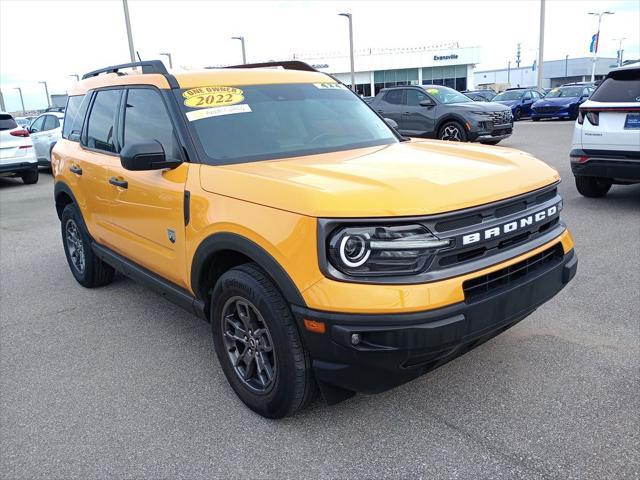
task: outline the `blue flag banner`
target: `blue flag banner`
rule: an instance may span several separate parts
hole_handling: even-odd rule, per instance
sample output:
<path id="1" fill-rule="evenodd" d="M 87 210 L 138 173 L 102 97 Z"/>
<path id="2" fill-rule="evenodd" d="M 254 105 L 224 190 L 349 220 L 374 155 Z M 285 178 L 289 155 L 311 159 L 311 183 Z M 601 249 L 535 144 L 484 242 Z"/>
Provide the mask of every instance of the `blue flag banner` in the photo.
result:
<path id="1" fill-rule="evenodd" d="M 592 37 L 589 49 L 590 54 L 591 53 L 597 53 L 598 43 L 598 35 L 597 33 L 592 36 Z"/>

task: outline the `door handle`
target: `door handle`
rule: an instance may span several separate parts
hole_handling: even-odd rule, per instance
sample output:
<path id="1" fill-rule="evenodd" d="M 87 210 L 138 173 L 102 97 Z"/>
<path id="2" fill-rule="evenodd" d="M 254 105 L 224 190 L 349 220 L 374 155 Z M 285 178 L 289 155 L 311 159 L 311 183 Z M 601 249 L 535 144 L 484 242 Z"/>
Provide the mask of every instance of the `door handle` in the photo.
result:
<path id="1" fill-rule="evenodd" d="M 109 183 L 113 185 L 124 189 L 128 188 L 128 182 L 125 180 L 120 180 L 116 177 L 112 177 L 109 179 Z"/>
<path id="2" fill-rule="evenodd" d="M 77 175 L 81 176 L 83 172 L 82 173 L 82 168 L 81 168 L 76 165 L 72 165 L 69 169 L 71 172 Z"/>

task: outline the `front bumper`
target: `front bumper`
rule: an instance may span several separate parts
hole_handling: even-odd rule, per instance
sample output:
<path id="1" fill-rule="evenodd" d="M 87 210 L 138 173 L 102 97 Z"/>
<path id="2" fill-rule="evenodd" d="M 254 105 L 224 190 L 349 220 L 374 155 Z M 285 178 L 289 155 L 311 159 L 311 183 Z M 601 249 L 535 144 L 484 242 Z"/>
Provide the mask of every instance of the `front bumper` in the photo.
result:
<path id="1" fill-rule="evenodd" d="M 578 110 L 574 111 L 570 109 L 563 109 L 553 112 L 539 112 L 535 110 L 532 110 L 531 117 L 533 119 L 541 119 L 562 118 L 570 118 L 576 114 Z"/>
<path id="2" fill-rule="evenodd" d="M 616 182 L 623 183 L 635 183 L 640 182 L 640 152 L 618 151 L 599 151 L 576 149 L 570 151 L 571 168 L 574 176 L 586 176 L 610 179 Z"/>
<path id="3" fill-rule="evenodd" d="M 498 140 L 506 139 L 511 136 L 513 131 L 513 123 L 509 123 L 500 125 L 491 125 L 491 122 L 481 122 L 477 127 L 468 132 L 469 141 Z"/>
<path id="4" fill-rule="evenodd" d="M 310 353 L 316 378 L 328 403 L 335 403 L 357 392 L 366 393 L 379 393 L 411 380 L 474 348 L 517 323 L 559 292 L 575 275 L 577 268 L 577 257 L 572 249 L 567 254 L 562 253 L 552 262 L 512 282 L 472 299 L 437 309 L 420 312 L 393 314 L 347 314 L 326 312 L 294 306 L 293 310 L 304 336 L 305 344 Z M 326 333 L 314 333 L 304 329 L 304 319 L 325 323 Z M 354 343 L 354 334 L 358 341 Z"/>

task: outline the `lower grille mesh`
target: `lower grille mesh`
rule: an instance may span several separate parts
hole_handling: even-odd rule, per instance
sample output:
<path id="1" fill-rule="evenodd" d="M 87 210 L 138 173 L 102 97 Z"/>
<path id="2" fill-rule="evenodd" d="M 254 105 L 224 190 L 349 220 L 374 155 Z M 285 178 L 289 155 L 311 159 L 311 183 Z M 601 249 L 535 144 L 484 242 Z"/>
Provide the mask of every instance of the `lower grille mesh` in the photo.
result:
<path id="1" fill-rule="evenodd" d="M 563 258 L 564 252 L 561 244 L 559 243 L 545 250 L 522 261 L 491 273 L 465 281 L 463 284 L 463 289 L 465 296 L 465 300 L 471 300 L 485 295 L 498 288 L 507 286 L 524 277 L 534 272 L 538 271 L 559 261 Z"/>

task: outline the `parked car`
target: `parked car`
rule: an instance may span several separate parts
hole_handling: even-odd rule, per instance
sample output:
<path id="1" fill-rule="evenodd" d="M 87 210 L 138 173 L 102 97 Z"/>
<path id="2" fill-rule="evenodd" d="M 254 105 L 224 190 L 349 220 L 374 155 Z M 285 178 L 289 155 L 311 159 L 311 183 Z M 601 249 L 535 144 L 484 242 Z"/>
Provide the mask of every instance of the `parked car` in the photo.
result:
<path id="1" fill-rule="evenodd" d="M 33 146 L 28 130 L 18 125 L 14 118 L 9 114 L 5 112 L 0 112 L 0 176 L 5 177 L 21 177 L 25 184 L 32 184 L 37 183 L 39 175 L 38 172 L 38 165 Z"/>
<path id="2" fill-rule="evenodd" d="M 585 103 L 580 106 L 578 118 L 575 125 L 570 155 L 571 167 L 579 193 L 588 197 L 602 197 L 608 192 L 613 184 L 627 184 L 640 183 L 640 62 L 611 70 Z"/>
<path id="3" fill-rule="evenodd" d="M 14 119 L 18 126 L 22 127 L 23 128 L 28 128 L 32 120 L 32 118 L 26 117 L 14 117 Z"/>
<path id="4" fill-rule="evenodd" d="M 543 90 L 535 88 L 510 88 L 503 92 L 496 95 L 492 100 L 493 103 L 498 103 L 507 106 L 511 109 L 514 121 L 531 116 L 531 108 L 534 102 L 538 101 L 546 95 Z"/>
<path id="5" fill-rule="evenodd" d="M 531 106 L 532 110 L 531 117 L 533 121 L 539 121 L 540 119 L 563 118 L 575 120 L 578 116 L 579 107 L 589 96 L 592 92 L 593 88 L 588 86 L 574 85 L 558 87 L 551 89 L 544 98 L 537 101 Z"/>
<path id="6" fill-rule="evenodd" d="M 475 141 L 494 145 L 512 134 L 513 122 L 509 108 L 495 104 L 483 102 L 475 102 L 465 95 L 449 87 L 434 85 L 406 86 L 382 89 L 369 104 L 382 116 L 397 123 L 399 132 L 404 136 L 431 138 L 454 141 Z"/>
<path id="7" fill-rule="evenodd" d="M 60 140 L 64 121 L 64 114 L 56 111 L 42 114 L 33 120 L 29 128 L 38 162 L 41 165 L 50 167 L 51 163 L 51 152 L 56 143 Z"/>
<path id="8" fill-rule="evenodd" d="M 471 91 L 467 90 L 461 92 L 463 93 L 471 98 L 475 101 L 490 101 L 498 94 L 492 90 L 486 89 L 481 90 L 475 90 Z"/>
<path id="9" fill-rule="evenodd" d="M 276 419 L 293 413 L 309 402 L 319 387 L 327 403 L 336 403 L 359 392 L 378 393 L 408 381 L 468 351 L 519 322 L 560 291 L 573 277 L 578 267 L 572 237 L 560 217 L 562 200 L 558 193 L 559 174 L 545 163 L 515 150 L 403 138 L 346 86 L 304 63 L 292 61 L 170 74 L 160 60 L 108 67 L 85 75 L 70 93 L 63 137 L 53 150 L 54 203 L 61 222 L 62 243 L 71 273 L 82 287 L 99 287 L 112 281 L 117 270 L 144 283 L 211 324 L 215 351 L 228 382 L 246 406 L 264 416 Z"/>

